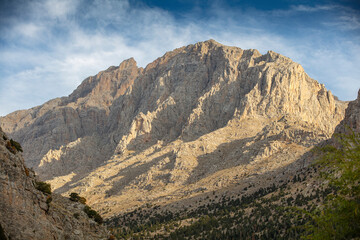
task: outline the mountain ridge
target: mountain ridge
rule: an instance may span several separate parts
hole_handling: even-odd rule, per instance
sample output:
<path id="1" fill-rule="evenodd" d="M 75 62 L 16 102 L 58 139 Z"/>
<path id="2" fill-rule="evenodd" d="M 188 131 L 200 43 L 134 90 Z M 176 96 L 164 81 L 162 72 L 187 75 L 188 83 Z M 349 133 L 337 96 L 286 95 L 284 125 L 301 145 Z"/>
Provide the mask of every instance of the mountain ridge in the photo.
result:
<path id="1" fill-rule="evenodd" d="M 117 67 L 113 67 L 85 80 L 69 97 L 58 98 L 36 108 L 14 113 L 0 119 L 1 125 L 6 132 L 21 143 L 26 151 L 25 160 L 43 179 L 49 180 L 58 192 L 76 191 L 82 194 L 102 212 L 116 212 L 149 202 L 158 201 L 162 203 L 196 195 L 199 191 L 212 191 L 244 181 L 251 175 L 272 170 L 292 163 L 317 143 L 330 138 L 339 122 L 343 119 L 347 103 L 337 100 L 325 87 L 309 77 L 300 65 L 281 55 L 271 51 L 263 55 L 253 49 L 245 50 L 220 44 L 212 40 L 179 48 L 168 52 L 144 68 L 138 68 L 134 59 L 126 60 Z M 113 203 L 122 206 L 113 209 Z"/>

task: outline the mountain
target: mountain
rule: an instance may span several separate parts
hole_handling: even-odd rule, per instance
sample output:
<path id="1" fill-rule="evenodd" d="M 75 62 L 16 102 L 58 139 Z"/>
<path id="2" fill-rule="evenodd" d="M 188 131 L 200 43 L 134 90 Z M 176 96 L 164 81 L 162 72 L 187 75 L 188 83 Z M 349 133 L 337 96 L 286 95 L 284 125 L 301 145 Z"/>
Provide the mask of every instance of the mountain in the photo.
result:
<path id="1" fill-rule="evenodd" d="M 358 185 L 360 165 L 356 164 L 360 159 L 360 131 L 359 126 L 360 90 L 358 97 L 355 101 L 350 102 L 345 114 L 345 118 L 337 127 L 336 133 L 329 139 L 322 142 L 302 157 L 298 161 L 306 160 L 310 164 L 299 169 L 291 176 L 284 177 L 282 182 L 274 183 L 268 187 L 261 187 L 242 195 L 235 192 L 214 192 L 210 194 L 204 193 L 191 203 L 175 211 L 169 206 L 140 207 L 131 211 L 120 214 L 107 220 L 107 224 L 118 239 L 247 239 L 356 239 L 360 236 L 359 217 L 357 213 L 360 204 L 359 199 L 360 190 Z"/>
<path id="2" fill-rule="evenodd" d="M 245 50 L 220 44 L 212 39 L 176 49 L 148 64 L 145 69 L 137 67 L 134 59 L 129 59 L 94 76 L 88 78 L 68 97 L 54 99 L 40 106 L 12 113 L 0 119 L 1 126 L 7 134 L 22 144 L 26 163 L 44 180 L 50 182 L 57 192 L 67 195 L 71 192 L 77 192 L 86 197 L 91 205 L 107 217 L 134 208 L 153 204 L 161 206 L 172 204 L 172 209 L 181 208 L 185 204 L 197 201 L 196 197 L 205 193 L 220 192 L 232 192 L 241 195 L 285 180 L 307 164 L 307 152 L 316 144 L 331 137 L 337 125 L 343 120 L 347 103 L 337 100 L 324 86 L 308 76 L 300 65 L 277 53 L 270 51 L 263 55 L 254 49 Z"/>
<path id="3" fill-rule="evenodd" d="M 0 227 L 0 239 L 4 240 L 27 239 L 27 240 L 70 239 L 78 240 L 83 239 L 107 239 L 109 234 L 106 228 L 91 220 L 82 209 L 85 205 L 73 201 L 56 194 L 51 194 L 50 189 L 36 178 L 34 172 L 30 170 L 24 165 L 24 161 L 21 155 L 21 146 L 16 142 L 6 136 L 0 128 Z"/>

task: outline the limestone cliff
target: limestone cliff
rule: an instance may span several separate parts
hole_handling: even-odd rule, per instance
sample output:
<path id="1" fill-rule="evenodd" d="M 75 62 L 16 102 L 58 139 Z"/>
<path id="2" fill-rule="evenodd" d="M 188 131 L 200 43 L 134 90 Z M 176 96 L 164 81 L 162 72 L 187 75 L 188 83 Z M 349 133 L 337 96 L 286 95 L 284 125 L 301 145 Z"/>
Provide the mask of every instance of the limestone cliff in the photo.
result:
<path id="1" fill-rule="evenodd" d="M 263 55 L 253 49 L 247 50 L 222 45 L 212 40 L 180 48 L 167 53 L 150 64 L 144 69 L 137 67 L 135 61 L 131 59 L 85 80 L 70 96 L 52 100 L 43 105 L 28 110 L 18 111 L 0 119 L 3 129 L 22 144 L 25 150 L 25 160 L 42 178 L 50 181 L 58 192 L 65 193 L 74 189 L 87 197 L 91 203 L 104 213 L 109 214 L 149 202 L 160 204 L 195 195 L 200 191 L 209 191 L 244 183 L 257 174 L 273 171 L 294 162 L 315 144 L 330 137 L 338 124 L 344 117 L 346 103 L 336 100 L 325 87 L 309 77 L 300 65 L 281 55 L 271 51 Z M 294 171 L 302 166 L 294 166 Z"/>
<path id="2" fill-rule="evenodd" d="M 106 229 L 102 226 L 89 219 L 87 215 L 82 210 L 84 206 L 79 203 L 72 202 L 68 199 L 56 194 L 46 194 L 36 189 L 35 186 L 37 181 L 33 172 L 25 167 L 22 156 L 12 145 L 0 128 L 0 229 L 3 235 L 1 239 L 24 240 L 72 239 L 77 240 L 84 239 L 107 239 L 108 233 Z"/>

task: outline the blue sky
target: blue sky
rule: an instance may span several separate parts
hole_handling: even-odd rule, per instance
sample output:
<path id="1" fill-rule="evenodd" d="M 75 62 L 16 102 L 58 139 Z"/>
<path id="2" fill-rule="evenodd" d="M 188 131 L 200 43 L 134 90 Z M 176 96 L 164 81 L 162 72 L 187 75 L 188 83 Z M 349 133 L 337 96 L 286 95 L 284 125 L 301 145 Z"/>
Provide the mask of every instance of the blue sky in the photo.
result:
<path id="1" fill-rule="evenodd" d="M 360 85 L 360 7 L 358 1 L 296 1 L 292 0 L 264 1 L 257 0 L 249 1 L 234 0 L 224 1 L 176 0 L 172 1 L 158 0 L 61 0 L 0 0 L 0 115 L 5 115 L 13 111 L 39 105 L 53 98 L 69 95 L 85 78 L 131 57 L 135 58 L 139 66 L 144 66 L 172 49 L 212 38 L 223 44 L 235 46 L 245 49 L 254 48 L 263 53 L 272 50 L 282 54 L 301 64 L 310 76 L 322 83 L 342 100 L 354 100 Z"/>

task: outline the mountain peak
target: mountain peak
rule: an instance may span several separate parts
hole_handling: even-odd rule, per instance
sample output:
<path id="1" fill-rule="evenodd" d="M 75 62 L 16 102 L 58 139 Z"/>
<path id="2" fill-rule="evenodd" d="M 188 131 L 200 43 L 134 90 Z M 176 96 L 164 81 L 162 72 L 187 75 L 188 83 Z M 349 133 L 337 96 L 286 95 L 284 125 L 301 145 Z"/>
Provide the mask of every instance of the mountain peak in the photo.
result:
<path id="1" fill-rule="evenodd" d="M 98 105 L 107 106 L 111 105 L 112 101 L 124 93 L 126 89 L 130 86 L 141 71 L 141 69 L 137 67 L 137 64 L 134 58 L 129 58 L 120 63 L 119 67 L 114 66 L 110 67 L 106 70 L 98 73 L 97 75 L 89 77 L 83 81 L 75 91 L 65 100 L 64 99 L 64 104 L 68 104 L 71 102 L 75 102 L 83 104 L 84 103 L 96 106 Z"/>
<path id="2" fill-rule="evenodd" d="M 136 60 L 132 57 L 127 59 L 126 59 L 120 63 L 119 67 L 123 66 L 123 65 L 127 67 L 132 66 L 137 66 L 137 64 Z"/>
<path id="3" fill-rule="evenodd" d="M 195 43 L 197 44 L 202 45 L 204 44 L 209 45 L 222 46 L 226 46 L 218 42 L 213 39 L 210 39 L 202 42 Z"/>
<path id="4" fill-rule="evenodd" d="M 135 60 L 129 59 L 122 62 L 120 66 L 88 78 L 60 105 L 42 105 L 36 117 L 31 111 L 1 119 L 2 129 L 12 129 L 11 135 L 22 143 L 26 160 L 44 179 L 49 179 L 58 192 L 77 191 L 97 205 L 97 209 L 104 210 L 111 204 L 115 204 L 111 211 L 115 212 L 141 204 L 146 195 L 146 202 L 165 202 L 172 198 L 190 197 L 197 193 L 200 187 L 209 191 L 247 180 L 251 174 L 273 171 L 293 162 L 315 144 L 331 136 L 337 124 L 343 119 L 346 104 L 335 99 L 325 87 L 309 77 L 300 65 L 281 55 L 271 51 L 263 55 L 254 49 L 247 50 L 223 45 L 213 40 L 209 40 L 176 49 L 165 54 L 151 63 L 144 69 L 137 68 Z"/>

